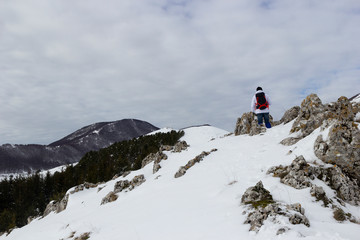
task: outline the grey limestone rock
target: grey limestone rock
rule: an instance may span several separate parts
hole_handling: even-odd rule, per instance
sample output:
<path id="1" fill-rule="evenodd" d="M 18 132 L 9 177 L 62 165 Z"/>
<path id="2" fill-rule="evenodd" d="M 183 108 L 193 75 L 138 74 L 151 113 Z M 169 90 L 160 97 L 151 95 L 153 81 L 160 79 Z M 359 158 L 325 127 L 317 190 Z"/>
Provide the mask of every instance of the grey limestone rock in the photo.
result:
<path id="1" fill-rule="evenodd" d="M 280 123 L 286 124 L 290 122 L 296 118 L 297 118 L 299 114 L 300 108 L 299 106 L 295 106 L 285 112 L 282 118 L 280 119 Z"/>
<path id="2" fill-rule="evenodd" d="M 288 166 L 275 166 L 270 168 L 267 173 L 280 178 L 280 182 L 295 188 L 300 189 L 312 187 L 310 193 L 318 199 L 316 200 L 323 200 L 326 207 L 332 201 L 325 196 L 323 196 L 324 192 L 322 188 L 317 187 L 312 184 L 312 180 L 316 178 L 323 181 L 331 188 L 336 191 L 338 199 L 354 205 L 359 205 L 360 201 L 360 190 L 356 181 L 347 176 L 340 167 L 336 166 L 326 168 L 318 166 L 312 166 L 307 163 L 303 156 L 299 156 Z"/>
<path id="3" fill-rule="evenodd" d="M 234 133 L 236 137 L 238 135 L 249 134 L 251 129 L 252 125 L 254 125 L 254 121 L 256 124 L 255 114 L 251 112 L 247 112 L 249 113 L 245 113 L 240 117 L 242 118 L 238 118 L 235 129 Z"/>
<path id="4" fill-rule="evenodd" d="M 189 146 L 186 141 L 180 141 L 178 142 L 173 146 L 165 145 L 164 145 L 160 147 L 160 151 L 165 151 L 180 152 L 187 149 Z"/>
<path id="5" fill-rule="evenodd" d="M 277 222 L 276 217 L 283 216 L 287 217 L 292 224 L 303 224 L 309 227 L 310 223 L 304 214 L 305 214 L 305 210 L 300 206 L 302 205 L 298 203 L 290 205 L 275 202 L 272 197 L 269 191 L 265 189 L 261 181 L 253 187 L 248 188 L 243 195 L 241 201 L 244 205 L 249 205 L 248 214 L 245 224 L 250 224 L 250 231 L 259 231 L 265 220 L 269 219 L 275 223 Z"/>
<path id="6" fill-rule="evenodd" d="M 102 205 L 111 202 L 116 201 L 118 197 L 117 193 L 124 191 L 130 191 L 139 186 L 146 181 L 144 175 L 136 175 L 131 181 L 127 180 L 121 180 L 116 182 L 114 186 L 114 190 L 110 192 L 102 199 L 101 204 Z"/>
<path id="7" fill-rule="evenodd" d="M 116 201 L 118 198 L 119 197 L 115 194 L 117 193 L 115 193 L 111 191 L 112 192 L 110 192 L 102 199 L 101 204 L 102 205 L 112 202 Z"/>
<path id="8" fill-rule="evenodd" d="M 189 146 L 186 141 L 181 141 L 177 142 L 174 146 L 174 147 L 172 151 L 175 152 L 180 152 L 187 149 Z"/>
<path id="9" fill-rule="evenodd" d="M 168 158 L 166 154 L 165 154 L 161 151 L 159 151 L 155 153 L 150 153 L 148 156 L 143 159 L 142 164 L 142 168 L 144 167 L 151 162 L 159 163 L 163 160 L 166 160 Z"/>
<path id="10" fill-rule="evenodd" d="M 289 137 L 284 139 L 279 143 L 286 146 L 289 146 L 293 145 L 302 139 L 301 137 Z"/>
<path id="11" fill-rule="evenodd" d="M 256 115 L 252 112 L 247 112 L 249 113 L 244 113 L 241 118 L 238 118 L 235 128 L 235 129 L 234 133 L 236 137 L 238 135 L 249 134 L 250 136 L 255 135 L 262 133 L 266 131 L 266 128 L 264 127 L 260 127 L 258 124 Z"/>
<path id="12" fill-rule="evenodd" d="M 126 180 L 119 180 L 121 181 L 117 181 L 115 184 L 114 188 L 114 192 L 117 193 L 123 191 L 125 189 L 129 188 L 130 184 L 130 181 Z"/>
<path id="13" fill-rule="evenodd" d="M 79 185 L 74 188 L 74 190 L 73 190 L 69 193 L 73 194 L 77 192 L 82 191 L 85 189 L 94 188 L 98 186 L 100 184 L 95 184 L 86 182 L 84 183 Z"/>
<path id="14" fill-rule="evenodd" d="M 310 190 L 310 192 L 311 196 L 315 197 L 317 201 L 323 201 L 325 207 L 327 207 L 332 201 L 327 197 L 325 192 L 323 188 L 315 185 L 313 185 Z"/>
<path id="15" fill-rule="evenodd" d="M 295 224 L 293 225 L 299 224 L 303 224 L 308 227 L 310 227 L 310 223 L 306 216 L 299 214 L 295 213 L 295 214 L 290 216 L 289 219 L 290 223 Z"/>
<path id="16" fill-rule="evenodd" d="M 58 213 L 61 212 L 66 209 L 67 203 L 68 203 L 69 195 L 70 194 L 66 194 L 63 198 L 63 199 L 57 202 L 56 201 L 52 201 L 47 205 L 43 214 L 43 217 L 47 216 L 49 213 L 54 212 Z"/>
<path id="17" fill-rule="evenodd" d="M 325 118 L 325 107 L 322 103 L 319 97 L 315 94 L 311 94 L 305 98 L 302 102 L 298 116 L 293 124 L 291 131 L 292 132 L 300 132 L 303 137 L 308 135 L 312 132 L 317 128 L 321 126 L 323 121 Z"/>
<path id="18" fill-rule="evenodd" d="M 314 146 L 314 151 L 316 156 L 320 159 L 326 163 L 334 164 L 338 166 L 350 177 L 356 180 L 360 185 L 360 132 L 358 128 L 354 122 L 338 122 L 333 125 L 330 129 L 326 142 L 321 135 L 316 139 Z"/>
<path id="19" fill-rule="evenodd" d="M 146 180 L 143 174 L 142 174 L 134 177 L 131 181 L 127 180 L 121 180 L 115 183 L 114 190 L 115 193 L 117 193 L 121 192 L 125 190 L 130 190 L 130 191 L 134 189 L 135 187 L 139 186 L 146 181 Z"/>
<path id="20" fill-rule="evenodd" d="M 284 167 L 283 166 L 273 167 L 268 170 L 268 174 L 273 173 L 275 177 L 280 177 L 280 182 L 293 187 L 297 189 L 301 189 L 306 188 L 311 186 L 311 179 L 314 179 L 313 172 L 314 174 L 315 169 L 308 164 L 305 160 L 303 156 L 299 156 L 294 160 L 293 161 L 290 166 Z"/>
<path id="21" fill-rule="evenodd" d="M 133 190 L 134 188 L 139 186 L 145 182 L 146 180 L 143 174 L 136 176 L 131 180 L 129 190 Z"/>
<path id="22" fill-rule="evenodd" d="M 212 150 L 208 152 L 204 151 L 193 159 L 190 160 L 185 166 L 181 166 L 177 172 L 175 173 L 174 177 L 177 178 L 181 177 L 181 176 L 185 175 L 187 170 L 192 167 L 197 163 L 201 162 L 204 158 L 213 152 L 217 151 L 217 149 L 212 149 Z"/>
<path id="23" fill-rule="evenodd" d="M 245 204 L 251 204 L 256 205 L 264 203 L 265 204 L 273 203 L 273 200 L 271 195 L 269 191 L 265 189 L 262 182 L 260 181 L 253 187 L 251 187 L 246 190 L 241 199 L 241 202 Z"/>

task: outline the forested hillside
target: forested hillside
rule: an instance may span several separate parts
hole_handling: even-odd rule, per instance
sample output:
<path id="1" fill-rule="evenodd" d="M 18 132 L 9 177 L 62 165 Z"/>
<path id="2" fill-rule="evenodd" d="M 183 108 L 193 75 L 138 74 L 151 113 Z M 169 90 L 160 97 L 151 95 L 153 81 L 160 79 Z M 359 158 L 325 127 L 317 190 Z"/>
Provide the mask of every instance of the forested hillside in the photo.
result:
<path id="1" fill-rule="evenodd" d="M 7 231 L 15 226 L 19 227 L 24 226 L 27 222 L 28 217 L 42 215 L 48 202 L 52 200 L 59 201 L 64 195 L 69 188 L 87 182 L 95 183 L 110 180 L 117 174 L 119 175 L 127 171 L 136 170 L 141 168 L 141 162 L 148 154 L 157 152 L 161 145 L 173 145 L 183 136 L 183 132 L 172 131 L 167 133 L 159 133 L 152 135 L 142 136 L 138 138 L 113 144 L 109 147 L 96 151 L 88 152 L 76 166 L 69 165 L 60 172 L 56 172 L 52 176 L 49 172 L 44 176 L 39 172 L 28 177 L 19 176 L 17 177 L 11 177 L 0 182 L 0 232 Z"/>

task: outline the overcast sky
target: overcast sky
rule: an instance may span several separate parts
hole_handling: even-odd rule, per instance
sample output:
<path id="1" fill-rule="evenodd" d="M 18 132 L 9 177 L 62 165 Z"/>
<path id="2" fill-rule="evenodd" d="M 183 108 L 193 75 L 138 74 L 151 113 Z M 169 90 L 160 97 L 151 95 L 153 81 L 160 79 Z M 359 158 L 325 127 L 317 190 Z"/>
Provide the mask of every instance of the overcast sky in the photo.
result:
<path id="1" fill-rule="evenodd" d="M 234 130 L 237 117 L 250 110 L 250 102 L 257 86 L 261 86 L 272 99 L 271 113 L 277 121 L 289 107 L 297 105 L 310 93 L 317 93 L 324 103 L 337 100 L 342 95 L 350 97 L 360 92 L 360 0 L 131 0 L 0 0 L 0 144 L 9 143 L 26 144 L 31 143 L 48 144 L 63 137 L 84 126 L 97 122 L 134 118 L 147 121 L 156 126 L 177 128 L 206 123 L 230 131 Z"/>

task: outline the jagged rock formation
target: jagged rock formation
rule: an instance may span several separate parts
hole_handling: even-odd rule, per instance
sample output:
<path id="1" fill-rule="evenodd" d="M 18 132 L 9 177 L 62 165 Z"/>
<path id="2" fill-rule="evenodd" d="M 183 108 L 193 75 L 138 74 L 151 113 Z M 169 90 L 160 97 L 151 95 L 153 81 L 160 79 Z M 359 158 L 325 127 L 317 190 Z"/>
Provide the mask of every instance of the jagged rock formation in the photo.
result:
<path id="1" fill-rule="evenodd" d="M 291 132 L 300 132 L 300 136 L 303 137 L 307 136 L 317 128 L 321 126 L 322 123 L 326 116 L 325 111 L 325 107 L 322 103 L 319 97 L 315 94 L 311 94 L 305 98 L 302 103 L 300 109 L 298 116 L 293 124 Z"/>
<path id="2" fill-rule="evenodd" d="M 163 151 L 181 152 L 181 151 L 185 150 L 190 146 L 185 142 L 187 141 L 179 141 L 173 146 L 164 145 L 160 147 L 160 150 L 156 153 L 152 153 L 143 159 L 141 168 L 145 167 L 148 164 L 152 162 L 154 163 L 153 166 L 153 173 L 156 173 L 161 167 L 160 163 L 162 160 L 166 160 L 168 158 L 166 154 L 163 153 Z"/>
<path id="3" fill-rule="evenodd" d="M 260 180 L 256 185 L 247 189 L 243 195 L 241 199 L 241 202 L 244 204 L 251 204 L 255 207 L 259 206 L 260 205 L 266 205 L 272 203 L 274 203 L 273 199 L 270 193 L 267 189 L 265 189 L 262 182 Z"/>
<path id="4" fill-rule="evenodd" d="M 300 107 L 299 106 L 295 106 L 285 112 L 283 116 L 280 120 L 280 123 L 286 124 L 290 122 L 296 118 L 298 117 L 300 111 Z"/>
<path id="5" fill-rule="evenodd" d="M 262 133 L 266 131 L 266 128 L 262 127 L 259 126 L 258 123 L 256 115 L 252 112 L 247 112 L 242 115 L 241 118 L 238 118 L 236 124 L 234 132 L 235 136 L 240 135 L 247 134 L 251 135 L 249 136 L 256 135 Z M 300 107 L 296 106 L 295 106 L 290 109 L 286 111 L 282 118 L 278 121 L 274 121 L 272 116 L 270 115 L 269 114 L 269 119 L 272 126 L 275 126 L 281 124 L 285 124 L 292 121 L 293 120 L 298 117 L 300 109 Z"/>
<path id="6" fill-rule="evenodd" d="M 170 151 L 179 153 L 180 152 L 187 149 L 189 146 L 186 141 L 180 141 L 174 145 L 175 146 L 171 148 Z"/>
<path id="7" fill-rule="evenodd" d="M 309 165 L 306 161 L 303 156 L 299 156 L 292 162 L 290 166 L 285 167 L 280 165 L 280 166 L 273 167 L 268 170 L 268 174 L 272 173 L 274 177 L 280 177 L 280 182 L 293 187 L 297 189 L 301 189 L 306 188 L 311 186 L 311 180 L 315 179 L 315 174 L 316 168 Z"/>
<path id="8" fill-rule="evenodd" d="M 338 166 L 335 166 L 327 168 L 318 166 L 312 166 L 306 162 L 303 156 L 299 156 L 288 166 L 276 166 L 269 169 L 267 173 L 280 178 L 280 182 L 295 188 L 298 189 L 302 189 L 311 187 L 311 194 L 319 200 L 323 200 L 325 206 L 329 203 L 335 203 L 335 201 L 327 198 L 323 189 L 313 184 L 312 181 L 316 178 L 322 181 L 335 191 L 337 196 L 336 202 L 341 202 L 343 201 L 355 205 L 360 205 L 360 189 L 357 182 L 348 177 Z"/>
<path id="9" fill-rule="evenodd" d="M 70 236 L 66 238 L 67 240 L 71 239 L 76 240 L 86 240 L 90 238 L 91 232 L 87 232 L 83 233 L 78 236 L 75 236 L 76 232 L 77 231 L 73 231 L 70 235 Z M 66 240 L 63 238 L 61 239 L 59 240 Z"/>
<path id="10" fill-rule="evenodd" d="M 344 172 L 352 178 L 356 179 L 360 185 L 360 132 L 357 125 L 352 122 L 348 121 L 344 121 L 342 122 L 337 122 L 331 127 L 328 135 L 325 141 L 322 135 L 319 135 L 315 142 L 314 147 L 314 151 L 316 156 L 323 161 L 327 163 L 335 164 L 341 168 Z"/>
<path id="11" fill-rule="evenodd" d="M 149 154 L 147 157 L 146 156 L 142 162 L 142 168 L 144 167 L 151 162 L 154 162 L 153 167 L 153 173 L 155 173 L 161 168 L 160 163 L 162 160 L 166 160 L 168 158 L 166 154 L 165 154 L 161 151 L 158 152 Z"/>
<path id="12" fill-rule="evenodd" d="M 62 200 L 57 202 L 55 201 L 51 201 L 47 206 L 43 214 L 43 218 L 52 212 L 58 213 L 66 209 L 69 197 L 69 194 L 66 194 Z"/>
<path id="13" fill-rule="evenodd" d="M 87 189 L 98 187 L 97 186 L 103 183 L 92 184 L 94 183 L 92 183 L 84 182 L 84 183 L 74 187 L 74 190 L 70 191 L 70 194 L 72 194 L 76 193 L 80 191 L 84 191 L 82 190 Z"/>
<path id="14" fill-rule="evenodd" d="M 111 202 L 115 201 L 119 198 L 118 197 L 117 193 L 119 193 L 123 191 L 131 191 L 142 184 L 146 181 L 145 177 L 141 174 L 134 177 L 131 181 L 127 180 L 121 180 L 115 183 L 114 190 L 110 192 L 102 199 L 101 204 L 102 205 Z"/>
<path id="15" fill-rule="evenodd" d="M 266 128 L 264 127 L 260 127 L 258 124 L 257 118 L 255 114 L 252 112 L 247 112 L 242 115 L 241 118 L 238 118 L 237 121 L 234 132 L 235 136 L 239 135 L 248 134 L 251 136 L 256 135 L 262 133 L 266 131 Z M 272 118 L 270 115 L 270 121 L 273 126 Z"/>
<path id="16" fill-rule="evenodd" d="M 84 233 L 79 236 L 74 238 L 74 240 L 86 240 L 90 238 L 91 233 L 89 232 L 85 232 L 87 233 Z"/>
<path id="17" fill-rule="evenodd" d="M 96 123 L 85 127 L 67 136 L 62 139 L 48 145 L 38 145 L 34 144 L 26 145 L 15 145 L 7 144 L 0 146 L 0 173 L 8 173 L 25 172 L 39 169 L 44 170 L 63 165 L 73 163 L 79 161 L 84 154 L 90 151 L 95 151 L 108 146 L 116 142 L 128 140 L 148 133 L 159 129 L 147 122 L 133 119 L 125 119 L 120 121 Z"/>
<path id="18" fill-rule="evenodd" d="M 181 166 L 177 172 L 175 173 L 174 177 L 177 178 L 181 177 L 186 174 L 186 171 L 192 167 L 197 163 L 198 163 L 204 159 L 207 156 L 213 152 L 217 151 L 217 149 L 212 149 L 212 150 L 208 152 L 204 151 L 193 159 L 188 162 L 185 166 Z"/>
<path id="19" fill-rule="evenodd" d="M 276 203 L 273 198 L 269 191 L 265 189 L 261 181 L 253 187 L 248 188 L 242 196 L 241 203 L 249 206 L 248 211 L 247 209 L 248 214 L 245 223 L 250 225 L 250 231 L 259 231 L 265 220 L 269 219 L 275 223 L 279 217 L 288 217 L 290 224 L 303 224 L 308 227 L 311 225 L 309 221 L 304 214 L 305 214 L 305 209 L 301 207 L 301 204 L 297 203 L 289 205 L 284 204 L 280 203 Z M 283 227 L 279 227 L 278 234 L 283 233 L 289 229 Z"/>
<path id="20" fill-rule="evenodd" d="M 112 191 L 111 191 L 102 199 L 101 204 L 102 205 L 112 202 L 116 201 L 118 199 L 118 195 L 117 195 Z"/>
<path id="21" fill-rule="evenodd" d="M 351 103 L 346 97 L 340 97 L 335 103 L 323 104 L 316 94 L 310 94 L 302 103 L 298 115 L 291 128 L 291 133 L 297 133 L 297 136 L 287 138 L 281 141 L 281 144 L 290 146 L 312 133 L 316 129 L 320 127 L 322 131 L 323 129 L 330 128 L 327 136 L 320 135 L 317 139 L 314 145 L 314 151 L 316 156 L 324 162 L 337 165 L 350 179 L 355 179 L 360 186 L 360 137 L 359 124 L 356 116 L 359 115 L 360 103 L 356 102 Z M 291 115 L 294 116 L 297 110 L 293 109 Z"/>
<path id="22" fill-rule="evenodd" d="M 69 197 L 69 194 L 66 194 L 61 201 L 52 201 L 47 205 L 43 214 L 43 217 L 47 216 L 49 213 L 53 212 L 58 213 L 66 209 Z M 95 184 L 86 182 L 84 183 L 74 187 L 75 188 L 68 193 L 73 194 L 78 192 L 87 189 L 94 188 L 101 184 L 102 183 Z"/>
<path id="23" fill-rule="evenodd" d="M 351 104 L 349 100 L 345 97 L 340 97 L 337 102 L 324 105 L 316 94 L 311 94 L 304 99 L 302 103 L 297 117 L 291 129 L 290 133 L 298 133 L 296 137 L 291 137 L 283 140 L 281 143 L 285 145 L 292 145 L 312 133 L 316 129 L 320 127 L 327 127 L 335 122 L 346 123 L 351 123 L 355 120 L 355 116 L 358 111 L 356 107 L 359 104 Z M 297 111 L 293 111 L 294 115 Z"/>

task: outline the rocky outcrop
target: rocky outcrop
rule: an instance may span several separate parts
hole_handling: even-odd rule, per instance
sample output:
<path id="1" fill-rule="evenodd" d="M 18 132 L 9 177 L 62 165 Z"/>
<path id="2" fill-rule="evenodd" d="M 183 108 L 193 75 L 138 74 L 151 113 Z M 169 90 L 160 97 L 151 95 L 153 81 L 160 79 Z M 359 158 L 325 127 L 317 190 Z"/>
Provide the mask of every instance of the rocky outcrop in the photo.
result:
<path id="1" fill-rule="evenodd" d="M 303 138 L 301 137 L 289 137 L 284 139 L 279 143 L 286 146 L 290 146 L 295 144 L 296 143 Z"/>
<path id="2" fill-rule="evenodd" d="M 74 240 L 86 240 L 90 238 L 90 234 L 92 233 L 89 232 L 85 232 L 87 233 L 84 233 L 79 236 L 74 238 Z"/>
<path id="3" fill-rule="evenodd" d="M 66 209 L 68 203 L 69 195 L 70 194 L 74 194 L 80 191 L 87 189 L 99 187 L 98 186 L 103 183 L 99 183 L 95 184 L 86 182 L 84 183 L 74 187 L 73 190 L 70 191 L 69 194 L 66 194 L 61 201 L 52 201 L 47 205 L 43 214 L 43 217 L 47 216 L 50 212 L 53 212 L 58 213 Z"/>
<path id="4" fill-rule="evenodd" d="M 180 152 L 187 149 L 189 146 L 186 141 L 181 141 L 177 142 L 174 146 L 165 145 L 163 145 L 160 147 L 160 151 L 165 151 Z"/>
<path id="5" fill-rule="evenodd" d="M 345 97 L 340 97 L 335 103 L 323 104 L 316 94 L 310 94 L 302 103 L 298 115 L 293 124 L 290 133 L 298 133 L 294 136 L 288 137 L 279 143 L 289 146 L 294 144 L 310 134 L 316 129 L 321 127 L 321 130 L 329 129 L 327 136 L 320 135 L 316 140 L 314 146 L 315 155 L 324 162 L 336 165 L 340 168 L 343 173 L 351 179 L 356 180 L 358 185 L 360 185 L 360 138 L 359 123 L 356 122 L 356 117 L 358 113 L 358 102 L 351 102 Z M 295 115 L 297 110 L 294 108 L 287 113 L 292 116 L 282 119 L 287 121 L 291 119 Z"/>
<path id="6" fill-rule="evenodd" d="M 305 209 L 301 207 L 301 204 L 297 203 L 288 205 L 281 203 L 276 203 L 268 190 L 264 188 L 262 182 L 260 181 L 253 187 L 248 188 L 243 195 L 241 200 L 242 204 L 248 205 L 248 208 L 245 214 L 248 213 L 245 223 L 250 225 L 250 231 L 258 232 L 265 220 L 270 219 L 274 223 L 278 223 L 277 218 L 286 216 L 291 224 L 303 224 L 309 227 L 310 223 L 304 214 L 305 214 Z M 286 227 L 280 226 L 278 233 L 280 234 L 290 229 Z"/>
<path id="7" fill-rule="evenodd" d="M 52 201 L 47 205 L 43 214 L 43 218 L 52 212 L 58 213 L 61 212 L 66 209 L 68 203 L 69 195 L 70 194 L 66 194 L 62 200 L 58 201 Z"/>
<path id="8" fill-rule="evenodd" d="M 250 204 L 254 206 L 255 208 L 261 205 L 265 206 L 271 203 L 274 203 L 273 199 L 270 193 L 267 189 L 264 188 L 263 184 L 260 180 L 256 185 L 247 189 L 244 193 L 240 201 L 244 204 Z"/>
<path id="9" fill-rule="evenodd" d="M 114 192 L 117 193 L 121 192 L 124 190 L 128 190 L 130 191 L 134 189 L 135 187 L 139 186 L 146 181 L 145 176 L 141 174 L 134 177 L 131 181 L 125 180 L 121 180 L 117 182 L 116 183 L 114 187 Z"/>
<path id="10" fill-rule="evenodd" d="M 237 121 L 234 132 L 235 136 L 239 135 L 248 134 L 251 136 L 256 135 L 262 133 L 266 131 L 266 128 L 264 127 L 259 126 L 258 123 L 256 115 L 252 112 L 247 112 L 249 113 L 244 113 L 241 118 L 238 118 Z M 272 118 L 271 116 L 271 121 L 270 121 L 272 124 Z"/>
<path id="11" fill-rule="evenodd" d="M 193 159 L 188 162 L 185 166 L 181 166 L 177 172 L 175 173 L 174 177 L 177 178 L 178 178 L 186 174 L 186 171 L 192 167 L 197 163 L 198 163 L 204 159 L 207 156 L 211 153 L 215 151 L 217 151 L 217 149 L 213 149 L 209 152 L 204 151 L 199 155 L 197 156 Z"/>
<path id="12" fill-rule="evenodd" d="M 168 158 L 166 154 L 165 154 L 161 151 L 160 151 L 156 153 L 150 153 L 147 157 L 146 156 L 142 162 L 142 168 L 146 166 L 148 164 L 152 162 L 154 163 L 153 166 L 153 173 L 155 173 L 161 168 L 160 163 L 162 160 L 166 160 Z"/>
<path id="13" fill-rule="evenodd" d="M 156 153 L 152 153 L 143 159 L 142 164 L 142 168 L 146 166 L 148 164 L 152 162 L 153 162 L 153 173 L 156 173 L 161 167 L 160 162 L 163 160 L 167 160 L 168 156 L 162 152 L 165 151 L 180 152 L 184 150 L 185 150 L 190 146 L 185 142 L 187 141 L 179 141 L 173 146 L 165 145 L 161 146 L 159 151 Z"/>
<path id="14" fill-rule="evenodd" d="M 273 167 L 268 170 L 268 174 L 272 173 L 274 177 L 280 177 L 280 182 L 293 187 L 297 189 L 301 189 L 306 188 L 311 186 L 311 180 L 315 179 L 315 175 L 314 174 L 315 168 L 309 165 L 306 161 L 303 156 L 299 156 L 294 160 L 293 161 L 290 166 L 277 166 Z"/>
<path id="15" fill-rule="evenodd" d="M 126 191 L 131 191 L 135 188 L 139 186 L 145 182 L 146 180 L 144 176 L 145 175 L 136 175 L 131 181 L 127 180 L 121 180 L 115 183 L 114 188 L 114 190 L 110 192 L 102 199 L 101 204 L 102 205 L 111 202 L 115 201 L 119 198 L 118 197 L 117 193 L 119 193 L 123 191 L 128 192 Z"/>
<path id="16" fill-rule="evenodd" d="M 337 102 L 324 105 L 316 94 L 311 94 L 304 99 L 299 110 L 298 111 L 298 115 L 295 120 L 290 131 L 292 133 L 297 133 L 297 137 L 291 137 L 284 139 L 281 143 L 285 145 L 291 145 L 302 139 L 312 133 L 313 131 L 321 126 L 325 128 L 337 122 L 342 124 L 347 123 L 351 123 L 355 120 L 356 111 L 354 106 L 358 104 L 351 104 L 349 100 L 345 97 L 340 97 Z M 285 122 L 289 120 L 295 116 L 297 111 L 297 107 L 295 107 L 287 111 L 287 112 L 282 119 Z"/>
<path id="17" fill-rule="evenodd" d="M 85 189 L 95 188 L 99 185 L 103 183 L 99 183 L 95 184 L 86 182 L 84 183 L 79 185 L 75 187 L 74 188 L 71 192 L 70 190 L 70 194 L 73 194 L 77 192 L 82 191 Z"/>
<path id="18" fill-rule="evenodd" d="M 317 201 L 321 201 L 323 202 L 323 206 L 328 207 L 329 203 L 333 202 L 327 197 L 325 192 L 323 188 L 319 186 L 313 185 L 311 186 L 310 192 L 311 196 L 315 197 Z"/>
<path id="19" fill-rule="evenodd" d="M 286 124 L 290 122 L 298 117 L 300 111 L 300 107 L 299 106 L 295 106 L 285 112 L 283 116 L 280 120 L 280 123 Z"/>
<path id="20" fill-rule="evenodd" d="M 360 189 L 356 181 L 353 180 L 344 173 L 340 167 L 336 166 L 327 168 L 318 166 L 312 166 L 306 162 L 303 156 L 299 156 L 294 160 L 290 166 L 276 166 L 269 169 L 267 173 L 280 178 L 280 182 L 295 188 L 298 189 L 311 188 L 311 194 L 319 200 L 323 200 L 325 205 L 333 201 L 324 196 L 325 192 L 311 182 L 316 178 L 322 181 L 337 192 L 337 197 L 336 202 L 341 202 L 343 201 L 353 205 L 360 205 Z"/>
<path id="21" fill-rule="evenodd" d="M 245 113 L 240 117 L 242 118 L 238 118 L 236 124 L 234 132 L 235 136 L 239 135 L 248 134 L 249 134 L 252 127 L 255 123 L 257 124 L 256 120 L 255 119 L 256 117 L 254 113 L 250 112 L 246 113 Z"/>
<path id="22" fill-rule="evenodd" d="M 357 181 L 360 186 L 360 132 L 356 123 L 349 121 L 344 121 L 340 122 L 337 122 L 331 127 L 328 135 L 325 141 L 322 135 L 318 136 L 315 142 L 314 147 L 314 151 L 316 156 L 320 159 L 326 163 L 334 164 L 338 166 L 350 177 L 357 180 Z"/>
<path id="23" fill-rule="evenodd" d="M 298 116 L 292 126 L 291 132 L 299 132 L 302 137 L 308 136 L 312 132 L 317 128 L 321 126 L 323 121 L 326 117 L 325 111 L 325 107 L 322 103 L 319 97 L 315 94 L 311 94 L 305 98 L 301 104 Z"/>
<path id="24" fill-rule="evenodd" d="M 102 199 L 101 204 L 102 205 L 112 202 L 116 201 L 118 199 L 118 195 L 117 195 L 112 191 L 110 192 Z"/>
<path id="25" fill-rule="evenodd" d="M 186 141 L 179 141 L 179 142 L 175 144 L 172 150 L 172 152 L 180 152 L 187 149 L 189 146 Z"/>

